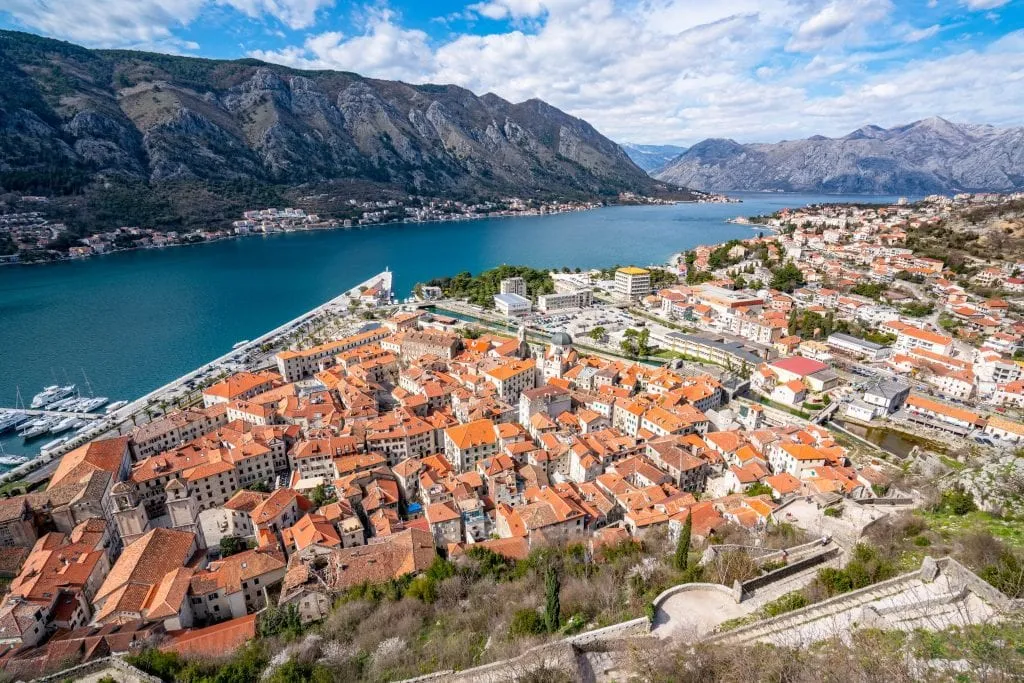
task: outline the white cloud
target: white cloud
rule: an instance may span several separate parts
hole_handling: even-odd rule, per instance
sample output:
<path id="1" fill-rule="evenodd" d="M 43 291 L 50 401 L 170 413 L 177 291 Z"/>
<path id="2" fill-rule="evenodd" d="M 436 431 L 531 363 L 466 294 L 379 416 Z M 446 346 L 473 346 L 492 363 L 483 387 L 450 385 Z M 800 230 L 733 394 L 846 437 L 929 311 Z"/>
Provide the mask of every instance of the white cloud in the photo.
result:
<path id="1" fill-rule="evenodd" d="M 428 37 L 423 31 L 403 29 L 395 23 L 393 13 L 386 9 L 374 9 L 369 12 L 365 34 L 347 37 L 340 32 L 326 32 L 308 37 L 301 48 L 291 47 L 278 51 L 252 51 L 249 56 L 303 68 L 335 68 L 381 78 L 404 80 L 420 80 L 433 69 L 434 56 L 428 44 Z"/>
<path id="2" fill-rule="evenodd" d="M 318 10 L 334 5 L 334 0 L 216 0 L 217 4 L 229 6 L 253 18 L 259 18 L 263 16 L 270 16 L 293 29 L 301 29 L 313 26 Z"/>
<path id="3" fill-rule="evenodd" d="M 932 37 L 938 34 L 941 30 L 941 26 L 937 24 L 925 28 L 915 29 L 907 26 L 903 35 L 903 41 L 910 43 L 918 42 Z"/>
<path id="4" fill-rule="evenodd" d="M 787 50 L 805 52 L 838 47 L 865 42 L 868 36 L 868 27 L 886 18 L 894 7 L 889 0 L 835 0 L 807 19 L 797 28 L 787 45 Z"/>
<path id="5" fill-rule="evenodd" d="M 532 18 L 539 17 L 545 10 L 543 0 L 492 0 L 471 5 L 467 9 L 489 19 L 499 20 L 509 18 Z"/>
<path id="6" fill-rule="evenodd" d="M 30 30 L 90 46 L 151 48 L 172 51 L 197 49 L 196 43 L 179 39 L 174 32 L 197 21 L 204 9 L 219 6 L 231 7 L 253 18 L 271 17 L 294 29 L 309 27 L 315 20 L 318 10 L 333 4 L 334 0 L 57 0 L 48 2 L 43 0 L 4 0 L 0 5 L 0 11 L 8 14 L 20 25 Z"/>
<path id="7" fill-rule="evenodd" d="M 37 0 L 5 0 L 2 9 L 25 27 L 49 35 L 67 39 L 87 45 L 144 47 L 149 46 L 161 46 L 165 49 L 181 48 L 186 46 L 173 35 L 172 29 L 190 24 L 198 15 L 206 0 L 82 0 L 54 3 Z"/>
<path id="8" fill-rule="evenodd" d="M 1007 4 L 1010 0 L 963 0 L 961 4 L 971 10 L 988 10 L 997 8 Z"/>

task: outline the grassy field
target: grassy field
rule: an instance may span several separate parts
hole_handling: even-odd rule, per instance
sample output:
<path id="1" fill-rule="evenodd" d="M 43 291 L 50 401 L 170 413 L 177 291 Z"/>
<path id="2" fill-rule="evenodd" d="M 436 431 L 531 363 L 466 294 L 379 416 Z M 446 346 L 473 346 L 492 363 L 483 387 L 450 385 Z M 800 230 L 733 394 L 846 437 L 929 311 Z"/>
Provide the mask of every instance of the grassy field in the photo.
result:
<path id="1" fill-rule="evenodd" d="M 1009 517 L 1005 518 L 995 516 L 987 512 L 977 510 L 963 515 L 958 515 L 948 512 L 920 511 L 930 528 L 941 535 L 944 539 L 949 540 L 967 533 L 979 531 L 986 531 L 1009 545 L 1018 548 L 1024 548 L 1024 520 Z"/>

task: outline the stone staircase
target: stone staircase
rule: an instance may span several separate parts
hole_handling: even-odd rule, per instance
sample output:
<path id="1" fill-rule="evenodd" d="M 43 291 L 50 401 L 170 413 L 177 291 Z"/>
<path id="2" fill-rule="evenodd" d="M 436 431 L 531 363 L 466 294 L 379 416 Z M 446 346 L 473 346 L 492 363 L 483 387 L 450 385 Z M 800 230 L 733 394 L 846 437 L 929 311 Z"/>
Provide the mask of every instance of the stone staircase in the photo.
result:
<path id="1" fill-rule="evenodd" d="M 834 637 L 847 638 L 854 629 L 867 627 L 910 631 L 916 628 L 937 629 L 986 621 L 998 614 L 1006 605 L 992 599 L 991 588 L 961 566 L 948 559 L 937 561 L 927 558 L 921 570 L 907 574 L 785 614 L 707 638 L 706 642 L 738 645 L 764 642 L 782 646 L 805 646 L 814 642 Z"/>

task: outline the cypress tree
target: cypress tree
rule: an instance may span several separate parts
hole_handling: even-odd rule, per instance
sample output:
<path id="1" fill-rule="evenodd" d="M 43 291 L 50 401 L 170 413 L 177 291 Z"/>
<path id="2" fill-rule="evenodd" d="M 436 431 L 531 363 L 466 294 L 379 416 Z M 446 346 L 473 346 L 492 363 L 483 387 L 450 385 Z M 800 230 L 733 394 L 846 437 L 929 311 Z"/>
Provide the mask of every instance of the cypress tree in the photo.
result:
<path id="1" fill-rule="evenodd" d="M 692 525 L 692 514 L 688 514 L 686 520 L 681 530 L 677 544 L 674 559 L 674 566 L 679 571 L 684 571 L 688 569 L 688 557 L 691 543 Z"/>
<path id="2" fill-rule="evenodd" d="M 558 630 L 560 626 L 560 580 L 557 572 L 554 567 L 549 566 L 546 572 L 545 580 L 546 588 L 545 624 L 548 632 L 554 632 Z"/>

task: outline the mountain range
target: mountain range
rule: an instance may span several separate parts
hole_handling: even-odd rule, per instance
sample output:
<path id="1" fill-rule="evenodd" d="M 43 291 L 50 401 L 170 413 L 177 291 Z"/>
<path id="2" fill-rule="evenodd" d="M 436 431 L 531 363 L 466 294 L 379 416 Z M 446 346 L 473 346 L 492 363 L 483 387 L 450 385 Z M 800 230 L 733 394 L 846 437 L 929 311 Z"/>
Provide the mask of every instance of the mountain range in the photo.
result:
<path id="1" fill-rule="evenodd" d="M 513 104 L 491 93 L 480 96 L 453 85 L 412 85 L 335 71 L 302 71 L 249 59 L 228 61 L 119 50 L 94 50 L 25 33 L 0 30 L 0 188 L 36 194 L 87 194 L 111 183 L 128 183 L 146 193 L 173 185 L 231 188 L 260 186 L 289 187 L 344 182 L 417 194 L 470 198 L 499 195 L 613 197 L 622 191 L 653 194 L 674 189 L 654 180 L 633 163 L 621 148 L 587 123 L 536 99 Z"/>
<path id="2" fill-rule="evenodd" d="M 672 160 L 685 152 L 687 148 L 674 145 L 651 145 L 631 143 L 620 143 L 620 145 L 633 162 L 642 169 L 649 173 L 659 170 Z"/>
<path id="3" fill-rule="evenodd" d="M 706 139 L 696 144 L 651 174 L 661 180 L 707 191 L 800 191 L 838 193 L 926 194 L 965 191 L 1008 191 L 1024 188 L 1024 127 L 998 128 L 986 125 L 957 124 L 935 117 L 888 129 L 868 125 L 840 138 L 815 137 L 771 144 L 741 144 L 729 139 Z"/>

